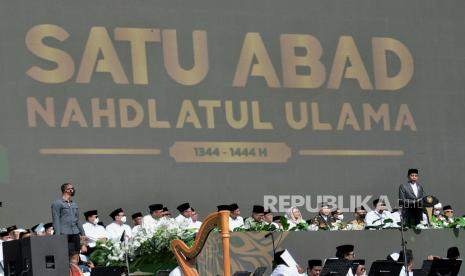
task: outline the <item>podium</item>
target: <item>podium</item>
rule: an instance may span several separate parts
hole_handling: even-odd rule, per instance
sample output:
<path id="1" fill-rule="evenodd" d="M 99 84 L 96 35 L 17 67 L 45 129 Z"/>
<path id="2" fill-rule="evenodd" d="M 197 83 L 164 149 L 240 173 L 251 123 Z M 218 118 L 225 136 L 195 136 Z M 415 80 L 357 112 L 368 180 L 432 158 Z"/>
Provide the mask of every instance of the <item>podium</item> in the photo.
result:
<path id="1" fill-rule="evenodd" d="M 67 236 L 63 235 L 57 235 L 59 236 L 35 237 L 29 237 L 24 239 L 5 242 L 2 243 L 4 255 L 4 268 L 5 276 L 17 276 L 21 275 L 34 276 L 46 275 L 51 276 L 60 276 L 69 274 L 69 261 Z"/>

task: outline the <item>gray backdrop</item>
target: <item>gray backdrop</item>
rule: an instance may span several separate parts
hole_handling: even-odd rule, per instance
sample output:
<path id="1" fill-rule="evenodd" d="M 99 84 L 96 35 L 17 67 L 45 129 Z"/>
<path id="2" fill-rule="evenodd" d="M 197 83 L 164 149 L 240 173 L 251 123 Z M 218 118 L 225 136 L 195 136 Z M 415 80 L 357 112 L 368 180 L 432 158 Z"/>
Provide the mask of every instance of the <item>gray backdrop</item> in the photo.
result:
<path id="1" fill-rule="evenodd" d="M 216 204 L 238 202 L 247 217 L 253 203 L 263 203 L 263 195 L 386 195 L 394 202 L 397 198 L 397 186 L 405 180 L 407 168 L 420 168 L 421 180 L 427 193 L 437 195 L 443 203 L 450 203 L 461 214 L 465 208 L 463 196 L 464 116 L 465 22 L 463 18 L 464 1 L 345 1 L 341 2 L 321 1 L 169 1 L 2 1 L 0 12 L 0 89 L 2 97 L 0 104 L 0 202 L 0 225 L 7 226 L 13 224 L 28 226 L 50 219 L 50 203 L 60 195 L 59 186 L 68 180 L 75 184 L 80 210 L 98 209 L 105 222 L 109 221 L 108 213 L 117 207 L 123 207 L 128 214 L 138 211 L 147 212 L 147 205 L 159 202 L 173 209 L 180 203 L 188 201 L 203 215 L 215 210 Z M 338 89 L 328 89 L 327 84 L 340 36 L 352 36 L 370 81 L 375 85 L 371 39 L 384 36 L 399 41 L 410 51 L 414 65 L 412 79 L 403 87 L 393 91 L 361 88 L 357 80 L 344 78 Z M 169 76 L 163 64 L 162 42 L 147 43 L 148 85 L 133 84 L 130 43 L 115 40 L 115 27 L 148 28 L 177 31 L 180 64 L 187 70 L 193 66 L 192 34 L 196 29 L 207 33 L 209 63 L 208 74 L 196 85 L 179 84 Z M 283 162 L 210 162 L 197 159 L 192 162 L 177 162 L 168 152 L 174 143 L 185 141 L 216 142 L 272 142 L 285 143 L 291 150 L 291 156 Z M 282 34 L 312 35 L 320 41 L 326 76 L 324 83 L 318 88 L 284 88 L 280 38 Z M 26 47 L 26 35 L 34 26 L 51 23 L 67 31 L 69 37 L 61 42 L 51 36 L 42 40 L 45 45 L 66 52 L 74 61 L 74 72 L 69 80 L 54 84 L 37 81 L 25 74 L 32 66 L 52 71 L 58 64 L 39 57 Z M 100 129 L 92 125 L 91 98 L 108 99 L 133 99 L 142 104 L 147 113 L 147 99 L 156 99 L 159 119 L 171 121 L 170 129 L 150 128 L 146 114 L 142 123 L 134 128 L 122 128 L 116 106 L 116 127 L 110 128 L 105 118 Z M 105 27 L 130 84 L 116 84 L 109 73 L 93 72 L 89 83 L 76 83 L 77 76 L 91 27 Z M 263 77 L 249 75 L 245 87 L 233 87 L 233 81 L 246 33 L 259 33 L 281 85 L 280 89 L 269 87 Z M 224 100 L 232 100 L 237 113 L 239 101 L 259 102 L 262 121 L 273 122 L 273 130 L 254 129 L 251 122 L 241 129 L 230 128 L 224 116 Z M 285 120 L 284 102 L 293 102 L 296 109 L 299 102 L 318 103 L 321 122 L 331 123 L 333 130 L 315 130 L 310 125 L 300 130 L 292 129 Z M 161 150 L 159 155 L 81 155 L 44 155 L 40 150 L 52 148 L 153 148 Z M 35 127 L 28 123 L 27 97 L 33 97 L 43 107 L 47 97 L 52 97 L 55 106 L 56 126 L 50 128 L 39 115 Z M 403 152 L 397 156 L 319 156 L 298 154 L 305 149 L 360 150 L 394 150 Z M 389 106 L 390 130 L 385 130 L 382 123 L 372 123 L 372 130 L 365 130 L 362 109 L 364 102 L 376 109 L 383 103 Z M 86 129 L 73 122 L 67 127 L 60 127 L 66 103 L 76 97 L 88 125 Z M 182 100 L 191 100 L 202 124 L 200 129 L 188 123 L 178 130 L 175 126 Z M 343 130 L 335 130 L 343 103 L 350 103 L 361 129 L 357 131 L 347 124 Z M 197 106 L 197 100 L 220 100 L 223 106 L 215 109 L 215 128 L 207 128 L 205 110 Z M 400 105 L 408 105 L 417 130 L 404 126 L 398 131 L 394 130 Z M 395 53 L 389 53 L 387 71 L 393 76 L 399 71 L 400 62 Z M 300 66 L 296 71 L 302 75 L 312 73 Z M 297 48 L 295 55 L 305 55 L 305 50 Z"/>

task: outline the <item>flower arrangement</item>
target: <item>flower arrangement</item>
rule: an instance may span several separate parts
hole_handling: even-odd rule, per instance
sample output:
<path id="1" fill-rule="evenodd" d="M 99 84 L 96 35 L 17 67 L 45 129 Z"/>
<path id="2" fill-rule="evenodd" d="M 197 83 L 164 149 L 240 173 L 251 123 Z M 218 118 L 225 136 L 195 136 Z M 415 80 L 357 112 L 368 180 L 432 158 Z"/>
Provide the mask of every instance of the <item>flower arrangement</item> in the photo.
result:
<path id="1" fill-rule="evenodd" d="M 192 245 L 194 241 L 196 230 L 187 228 L 173 219 L 164 218 L 160 220 L 155 229 L 141 229 L 135 236 L 128 240 L 115 242 L 109 241 L 102 243 L 97 243 L 95 251 L 91 254 L 90 258 L 97 266 L 125 266 L 126 254 L 129 260 L 131 270 L 143 270 L 148 267 L 153 271 L 157 271 L 161 269 L 173 269 L 177 264 L 171 248 L 171 241 L 178 239 L 182 240 L 188 245 Z"/>

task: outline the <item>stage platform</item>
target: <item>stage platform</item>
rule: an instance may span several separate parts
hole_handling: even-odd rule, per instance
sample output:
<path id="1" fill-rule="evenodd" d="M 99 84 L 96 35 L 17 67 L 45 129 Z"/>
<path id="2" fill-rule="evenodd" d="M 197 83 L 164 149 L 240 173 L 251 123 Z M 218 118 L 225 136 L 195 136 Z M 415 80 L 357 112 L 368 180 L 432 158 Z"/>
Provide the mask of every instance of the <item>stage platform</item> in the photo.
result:
<path id="1" fill-rule="evenodd" d="M 349 243 L 355 245 L 355 259 L 366 259 L 368 269 L 373 261 L 386 258 L 388 254 L 401 250 L 401 235 L 400 230 L 390 229 L 385 230 L 341 231 L 287 232 L 274 232 L 275 243 L 279 249 L 288 249 L 300 265 L 306 268 L 308 259 L 322 259 L 335 257 L 336 246 Z M 232 274 L 236 271 L 252 271 L 261 266 L 267 267 L 266 275 L 271 273 L 272 251 L 272 242 L 271 237 L 265 238 L 266 232 L 233 232 L 231 236 L 231 256 Z M 429 255 L 445 257 L 449 247 L 457 246 L 462 254 L 465 252 L 465 229 L 428 229 L 419 231 L 408 230 L 404 233 L 408 248 L 413 250 L 414 256 L 414 268 L 420 268 L 424 259 Z M 214 233 L 209 238 L 198 260 L 199 275 L 222 275 L 221 266 L 222 262 L 220 238 L 218 233 Z"/>

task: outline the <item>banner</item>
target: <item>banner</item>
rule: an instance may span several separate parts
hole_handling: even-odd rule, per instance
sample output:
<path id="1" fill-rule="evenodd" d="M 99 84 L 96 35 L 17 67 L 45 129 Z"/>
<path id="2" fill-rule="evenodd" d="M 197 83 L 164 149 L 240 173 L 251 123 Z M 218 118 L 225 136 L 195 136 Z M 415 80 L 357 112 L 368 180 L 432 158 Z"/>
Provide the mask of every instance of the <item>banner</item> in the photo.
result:
<path id="1" fill-rule="evenodd" d="M 50 220 L 50 204 L 60 193 L 61 183 L 72 182 L 78 191 L 76 199 L 82 211 L 96 208 L 107 223 L 109 211 L 121 206 L 128 213 L 147 212 L 149 203 L 162 203 L 174 211 L 178 204 L 188 201 L 203 216 L 214 210 L 216 205 L 237 202 L 247 217 L 253 204 L 265 204 L 274 211 L 283 212 L 293 205 L 301 207 L 305 217 L 310 218 L 319 200 L 308 201 L 308 197 L 325 199 L 348 211 L 362 204 L 370 206 L 373 199 L 383 195 L 394 208 L 397 204 L 398 185 L 406 181 L 407 168 L 417 167 L 426 193 L 435 195 L 444 203 L 464 212 L 465 206 L 461 198 L 465 191 L 462 184 L 464 165 L 464 73 L 465 22 L 461 13 L 465 4 L 458 0 L 439 4 L 434 1 L 390 1 L 382 4 L 369 1 L 346 1 L 337 4 L 324 1 L 255 1 L 251 3 L 211 1 L 81 1 L 2 1 L 0 32 L 0 87 L 3 99 L 0 103 L 0 145 L 0 195 L 2 224 L 24 224 Z"/>

